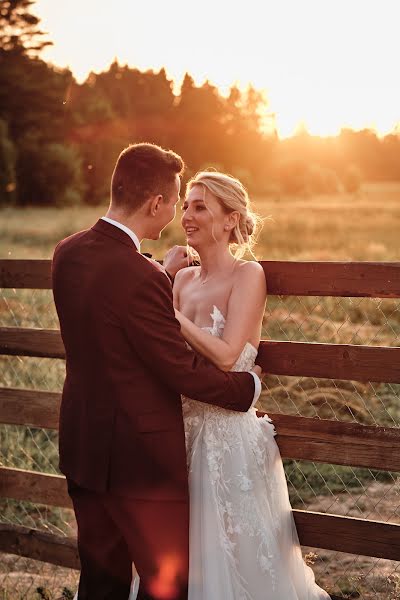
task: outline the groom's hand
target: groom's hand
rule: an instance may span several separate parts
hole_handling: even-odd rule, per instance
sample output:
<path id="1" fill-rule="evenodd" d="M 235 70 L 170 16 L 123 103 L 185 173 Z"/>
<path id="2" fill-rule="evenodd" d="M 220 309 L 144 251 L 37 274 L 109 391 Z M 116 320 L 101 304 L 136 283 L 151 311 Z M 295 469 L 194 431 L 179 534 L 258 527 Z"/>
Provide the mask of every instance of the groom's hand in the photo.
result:
<path id="1" fill-rule="evenodd" d="M 173 279 L 177 272 L 181 269 L 190 265 L 191 263 L 191 258 L 188 259 L 187 249 L 186 246 L 181 246 L 175 245 L 167 252 L 163 260 L 163 265 L 166 270 L 170 274 Z"/>
<path id="2" fill-rule="evenodd" d="M 257 376 L 261 379 L 262 379 L 263 372 L 261 367 L 258 365 L 254 365 L 254 368 L 253 366 L 252 371 L 256 373 Z"/>

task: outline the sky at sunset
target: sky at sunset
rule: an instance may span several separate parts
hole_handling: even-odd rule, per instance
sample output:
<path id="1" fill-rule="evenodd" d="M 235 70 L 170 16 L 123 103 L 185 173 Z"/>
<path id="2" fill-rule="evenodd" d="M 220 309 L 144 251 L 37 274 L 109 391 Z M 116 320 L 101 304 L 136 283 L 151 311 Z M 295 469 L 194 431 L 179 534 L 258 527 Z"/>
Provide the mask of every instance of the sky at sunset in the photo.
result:
<path id="1" fill-rule="evenodd" d="M 42 29 L 47 31 L 54 45 L 45 51 L 43 57 L 57 65 L 69 66 L 78 80 L 83 81 L 90 71 L 104 71 L 116 56 L 120 63 L 146 69 L 159 70 L 162 66 L 178 85 L 187 70 L 200 85 L 207 78 L 224 92 L 236 81 L 241 87 L 249 83 L 265 91 L 269 103 L 268 110 L 275 112 L 278 131 L 281 136 L 291 135 L 300 122 L 313 134 L 325 135 L 336 134 L 343 125 L 354 128 L 373 127 L 382 135 L 392 130 L 400 120 L 400 88 L 399 75 L 400 37 L 399 32 L 400 0 L 204 0 L 146 0 L 38 0 L 32 11 L 42 19 Z"/>

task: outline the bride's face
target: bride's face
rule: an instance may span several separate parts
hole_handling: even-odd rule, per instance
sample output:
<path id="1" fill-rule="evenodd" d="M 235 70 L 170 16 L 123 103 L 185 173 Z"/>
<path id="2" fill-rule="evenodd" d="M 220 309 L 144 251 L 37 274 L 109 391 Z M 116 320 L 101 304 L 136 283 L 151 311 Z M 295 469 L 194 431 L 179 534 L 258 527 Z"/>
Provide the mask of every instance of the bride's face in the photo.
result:
<path id="1" fill-rule="evenodd" d="M 183 213 L 181 221 L 183 227 L 186 233 L 187 244 L 197 250 L 208 245 L 217 243 L 225 240 L 228 244 L 229 232 L 224 229 L 227 222 L 227 215 L 224 211 L 218 199 L 202 185 L 194 185 L 185 199 L 182 209 Z"/>

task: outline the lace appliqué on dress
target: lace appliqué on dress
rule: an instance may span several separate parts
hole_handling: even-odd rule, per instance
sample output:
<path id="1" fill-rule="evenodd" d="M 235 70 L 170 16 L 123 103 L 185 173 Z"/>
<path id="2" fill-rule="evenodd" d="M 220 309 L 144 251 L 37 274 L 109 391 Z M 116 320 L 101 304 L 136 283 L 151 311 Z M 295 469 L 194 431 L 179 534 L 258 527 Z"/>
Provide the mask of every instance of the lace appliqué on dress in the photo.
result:
<path id="1" fill-rule="evenodd" d="M 240 592 L 240 600 L 250 600 L 251 597 L 247 591 L 246 580 L 241 576 L 239 560 L 234 551 L 241 541 L 241 536 L 258 539 L 255 559 L 263 573 L 268 573 L 271 581 L 272 589 L 275 589 L 276 579 L 272 561 L 275 549 L 274 538 L 280 525 L 273 520 L 273 531 L 262 525 L 265 521 L 260 504 L 254 491 L 256 485 L 268 486 L 272 497 L 274 496 L 274 479 L 268 471 L 269 460 L 265 442 L 265 432 L 261 429 L 255 408 L 250 409 L 247 413 L 241 413 L 202 403 L 182 396 L 183 411 L 188 462 L 188 469 L 192 469 L 194 453 L 200 450 L 205 459 L 205 464 L 208 468 L 218 519 L 220 545 L 226 554 L 230 567 L 231 576 L 235 579 L 235 590 Z M 258 350 L 248 342 L 231 371 L 248 371 L 253 368 Z M 222 337 L 225 319 L 220 310 L 214 304 L 212 314 L 213 326 L 201 328 L 207 330 L 213 336 Z M 272 438 L 276 433 L 270 417 L 265 416 L 263 425 L 269 427 L 269 433 Z M 251 461 L 248 461 L 243 451 L 244 443 L 251 451 Z"/>

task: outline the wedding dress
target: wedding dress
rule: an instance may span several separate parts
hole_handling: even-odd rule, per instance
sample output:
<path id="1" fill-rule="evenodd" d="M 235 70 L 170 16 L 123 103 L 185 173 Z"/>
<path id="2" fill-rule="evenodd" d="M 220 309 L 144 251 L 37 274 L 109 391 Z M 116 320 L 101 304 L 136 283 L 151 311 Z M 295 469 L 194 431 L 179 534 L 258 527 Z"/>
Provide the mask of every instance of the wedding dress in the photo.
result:
<path id="1" fill-rule="evenodd" d="M 224 409 L 182 396 L 182 400 L 187 456 L 190 498 L 189 600 L 330 600 L 330 595 L 317 585 L 312 569 L 304 562 L 290 503 L 285 475 L 279 449 L 274 438 L 276 432 L 270 417 L 257 418 L 255 407 L 244 413 Z M 247 371 L 253 368 L 258 350 L 247 342 L 232 371 Z M 214 304 L 212 315 L 213 327 L 201 327 L 212 335 L 222 337 L 226 318 Z M 129 600 L 135 600 L 140 579 L 136 575 Z"/>

